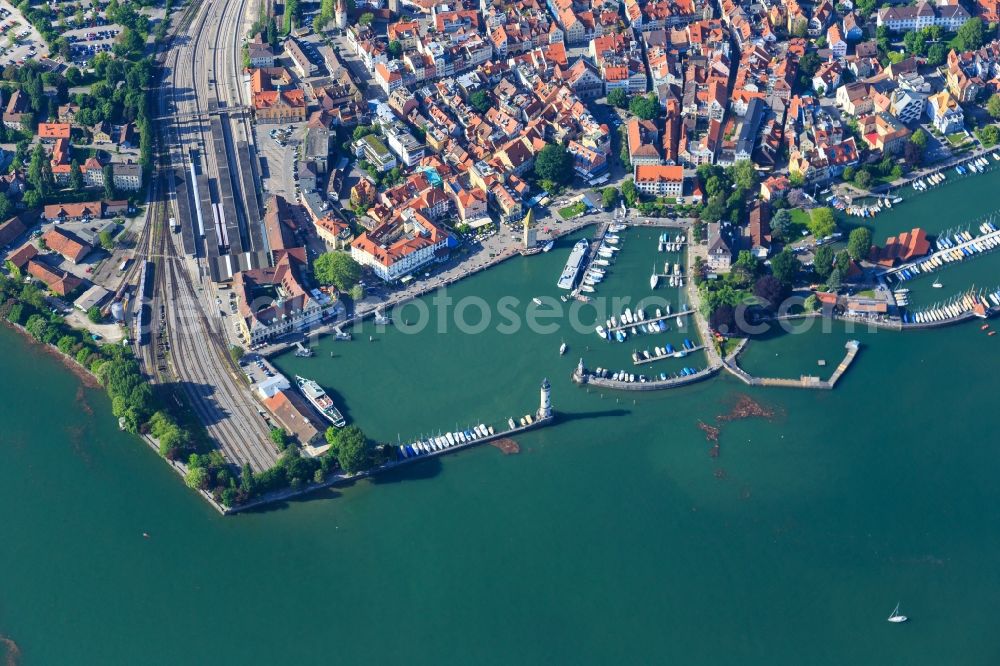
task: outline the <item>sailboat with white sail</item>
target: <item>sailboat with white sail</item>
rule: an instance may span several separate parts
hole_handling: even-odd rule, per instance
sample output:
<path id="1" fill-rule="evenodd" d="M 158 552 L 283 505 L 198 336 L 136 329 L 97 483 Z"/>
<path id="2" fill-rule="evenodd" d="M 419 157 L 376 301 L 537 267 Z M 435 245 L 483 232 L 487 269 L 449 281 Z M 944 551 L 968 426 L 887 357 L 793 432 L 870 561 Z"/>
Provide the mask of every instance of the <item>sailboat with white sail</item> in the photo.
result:
<path id="1" fill-rule="evenodd" d="M 899 613 L 900 604 L 898 602 L 897 605 L 890 615 L 887 619 L 889 623 L 902 623 L 907 621 L 908 617 Z"/>

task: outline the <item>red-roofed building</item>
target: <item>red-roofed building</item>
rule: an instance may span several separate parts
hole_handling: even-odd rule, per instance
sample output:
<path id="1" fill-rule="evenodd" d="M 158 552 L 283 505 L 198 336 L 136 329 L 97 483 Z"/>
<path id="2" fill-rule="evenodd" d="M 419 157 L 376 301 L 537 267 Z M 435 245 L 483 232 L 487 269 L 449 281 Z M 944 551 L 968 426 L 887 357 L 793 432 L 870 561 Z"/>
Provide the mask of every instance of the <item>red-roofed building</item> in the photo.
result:
<path id="1" fill-rule="evenodd" d="M 34 244 L 29 242 L 24 245 L 13 252 L 7 257 L 7 261 L 19 270 L 23 270 L 29 261 L 38 255 L 38 251 Z"/>
<path id="2" fill-rule="evenodd" d="M 71 293 L 82 284 L 82 280 L 74 275 L 65 272 L 60 269 L 52 267 L 38 261 L 32 259 L 27 262 L 27 272 L 33 277 L 43 282 L 51 292 L 60 296 L 65 296 Z"/>
<path id="3" fill-rule="evenodd" d="M 924 230 L 920 228 L 914 228 L 913 230 L 888 238 L 885 245 L 877 254 L 877 262 L 883 266 L 890 267 L 898 263 L 904 263 L 912 259 L 927 254 L 930 249 L 930 245 Z"/>
<path id="4" fill-rule="evenodd" d="M 418 212 L 408 209 L 398 213 L 385 223 L 371 231 L 363 233 L 351 243 L 351 255 L 359 264 L 369 267 L 382 279 L 388 282 L 397 280 L 440 257 L 439 251 L 447 252 L 448 236 L 446 231 Z"/>
<path id="5" fill-rule="evenodd" d="M 640 165 L 635 168 L 635 186 L 638 191 L 653 196 L 681 197 L 683 193 L 683 184 L 684 180 L 683 167 L 679 166 L 649 165 Z"/>
<path id="6" fill-rule="evenodd" d="M 53 227 L 43 234 L 42 238 L 49 249 L 61 255 L 66 259 L 74 263 L 78 263 L 89 254 L 92 249 L 90 245 L 70 232 L 61 229 L 57 227 Z"/>
<path id="7" fill-rule="evenodd" d="M 38 135 L 42 140 L 70 139 L 71 127 L 69 123 L 39 123 L 38 128 Z"/>

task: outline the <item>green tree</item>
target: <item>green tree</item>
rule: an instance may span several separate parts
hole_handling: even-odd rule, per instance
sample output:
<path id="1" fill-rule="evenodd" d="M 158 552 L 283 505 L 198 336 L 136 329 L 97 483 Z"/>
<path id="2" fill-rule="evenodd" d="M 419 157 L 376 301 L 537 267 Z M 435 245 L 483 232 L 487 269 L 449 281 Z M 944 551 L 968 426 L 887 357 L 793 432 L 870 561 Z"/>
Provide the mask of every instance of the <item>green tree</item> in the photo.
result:
<path id="1" fill-rule="evenodd" d="M 916 56 L 923 56 L 926 48 L 926 39 L 922 32 L 914 30 L 909 32 L 904 35 L 903 43 L 909 55 Z"/>
<path id="2" fill-rule="evenodd" d="M 752 193 L 756 191 L 758 184 L 758 175 L 752 162 L 748 160 L 742 160 L 737 162 L 731 167 L 727 168 L 727 175 L 738 188 L 743 190 L 748 193 Z"/>
<path id="3" fill-rule="evenodd" d="M 88 318 L 91 322 L 96 324 L 100 323 L 102 318 L 100 310 L 97 306 L 91 306 L 86 313 Z"/>
<path id="4" fill-rule="evenodd" d="M 858 227 L 850 231 L 847 249 L 850 257 L 856 261 L 860 261 L 868 256 L 872 243 L 872 232 L 866 227 Z"/>
<path id="5" fill-rule="evenodd" d="M 401 44 L 398 40 L 391 40 L 388 45 L 387 50 L 390 56 L 394 59 L 400 58 L 403 52 L 403 48 Z"/>
<path id="6" fill-rule="evenodd" d="M 361 266 L 348 254 L 341 251 L 335 251 L 322 254 L 314 260 L 313 269 L 316 279 L 322 284 L 336 286 L 338 290 L 347 292 L 359 280 L 361 273 Z"/>
<path id="7" fill-rule="evenodd" d="M 326 439 L 331 445 L 331 452 L 336 458 L 340 466 L 344 471 L 352 474 L 361 471 L 370 467 L 372 463 L 373 447 L 372 443 L 356 425 L 351 425 L 338 430 L 331 428 L 326 431 Z"/>
<path id="8" fill-rule="evenodd" d="M 108 164 L 103 167 L 102 171 L 104 182 L 105 199 L 116 199 L 116 189 L 114 183 L 114 170 L 112 164 Z"/>
<path id="9" fill-rule="evenodd" d="M 787 247 L 771 259 L 771 270 L 773 275 L 785 285 L 788 286 L 793 285 L 799 269 L 799 262 L 793 253 Z"/>
<path id="10" fill-rule="evenodd" d="M 356 284 L 350 288 L 349 293 L 352 300 L 356 303 L 364 299 L 365 295 L 365 290 L 362 284 Z"/>
<path id="11" fill-rule="evenodd" d="M 230 345 L 228 350 L 230 357 L 233 362 L 238 364 L 242 359 L 245 353 L 243 347 L 233 344 L 235 345 Z"/>
<path id="12" fill-rule="evenodd" d="M 620 197 L 619 191 L 613 187 L 605 187 L 601 193 L 603 206 L 606 210 L 610 210 L 618 204 Z"/>
<path id="13" fill-rule="evenodd" d="M 842 274 L 840 268 L 835 267 L 828 278 L 826 286 L 829 291 L 836 292 L 842 287 Z"/>
<path id="14" fill-rule="evenodd" d="M 374 14 L 371 12 L 364 12 L 357 21 L 360 26 L 367 26 L 371 24 L 374 20 Z"/>
<path id="15" fill-rule="evenodd" d="M 779 240 L 786 240 L 790 238 L 790 233 L 793 225 L 791 213 L 788 209 L 780 209 L 772 216 L 771 225 L 772 237 Z"/>
<path id="16" fill-rule="evenodd" d="M 629 109 L 631 113 L 640 118 L 646 120 L 651 120 L 657 116 L 659 109 L 659 104 L 656 96 L 653 92 L 644 96 L 638 95 L 633 97 L 629 103 Z"/>
<path id="17" fill-rule="evenodd" d="M 814 268 L 817 275 L 821 280 L 826 280 L 833 269 L 834 255 L 834 251 L 830 245 L 825 245 L 818 248 L 814 254 Z"/>
<path id="18" fill-rule="evenodd" d="M 270 430 L 269 436 L 271 440 L 281 452 L 289 445 L 289 439 L 288 435 L 284 429 L 275 427 Z"/>
<path id="19" fill-rule="evenodd" d="M 101 231 L 98 235 L 99 241 L 102 248 L 109 251 L 113 250 L 114 246 L 114 239 L 112 234 L 110 230 L 106 229 Z"/>
<path id="20" fill-rule="evenodd" d="M 754 293 L 761 305 L 772 312 L 776 311 L 787 294 L 788 290 L 787 286 L 778 279 L 772 275 L 764 275 L 757 280 L 754 285 Z"/>
<path id="21" fill-rule="evenodd" d="M 560 144 L 547 144 L 537 155 L 534 166 L 534 173 L 538 179 L 551 181 L 559 185 L 569 185 L 573 179 L 573 156 Z"/>
<path id="22" fill-rule="evenodd" d="M 961 51 L 966 51 L 975 50 L 981 47 L 984 41 L 984 27 L 983 22 L 979 17 L 974 17 L 969 19 L 958 29 L 956 37 L 956 42 Z"/>
<path id="23" fill-rule="evenodd" d="M 608 93 L 606 99 L 607 103 L 615 107 L 625 109 L 628 105 L 628 98 L 626 92 L 620 88 L 616 88 Z"/>
<path id="24" fill-rule="evenodd" d="M 832 234 L 836 229 L 836 224 L 832 209 L 826 207 L 812 209 L 808 225 L 810 232 L 818 239 Z"/>
<path id="25" fill-rule="evenodd" d="M 986 125 L 978 131 L 978 136 L 984 148 L 990 148 L 997 144 L 1000 139 L 1000 129 L 995 125 Z"/>
<path id="26" fill-rule="evenodd" d="M 489 94 L 484 90 L 477 90 L 471 94 L 469 99 L 470 103 L 479 113 L 484 114 L 488 111 L 492 104 Z"/>
<path id="27" fill-rule="evenodd" d="M 743 270 L 752 278 L 758 274 L 760 269 L 760 264 L 756 257 L 748 250 L 740 250 L 734 266 Z"/>
<path id="28" fill-rule="evenodd" d="M 937 67 L 945 63 L 947 56 L 947 49 L 945 45 L 941 43 L 934 43 L 936 44 L 931 44 L 927 51 L 927 61 L 930 66 Z"/>
<path id="29" fill-rule="evenodd" d="M 49 161 L 42 144 L 38 143 L 32 151 L 27 180 L 41 196 L 47 195 L 50 191 L 50 185 L 45 176 L 45 166 Z"/>
<path id="30" fill-rule="evenodd" d="M 988 100 L 986 104 L 986 109 L 993 119 L 1000 119 L 1000 94 L 993 94 Z"/>
<path id="31" fill-rule="evenodd" d="M 866 169 L 861 169 L 855 174 L 854 183 L 859 188 L 867 190 L 870 186 L 872 182 L 872 174 Z"/>
<path id="32" fill-rule="evenodd" d="M 21 196 L 21 200 L 27 208 L 37 208 L 42 205 L 42 194 L 37 190 L 29 190 L 22 195 Z M 40 240 L 37 246 L 42 247 L 42 241 Z"/>
<path id="33" fill-rule="evenodd" d="M 82 172 L 79 162 L 74 158 L 71 163 L 70 174 L 69 178 L 70 186 L 74 191 L 79 191 L 83 189 L 84 183 Z"/>
<path id="34" fill-rule="evenodd" d="M 621 187 L 621 194 L 627 206 L 630 207 L 634 205 L 638 197 L 638 193 L 633 179 L 630 177 L 624 180 Z"/>
<path id="35" fill-rule="evenodd" d="M 185 476 L 185 482 L 187 486 L 193 489 L 204 489 L 208 487 L 210 480 L 209 471 L 201 467 L 189 467 L 189 468 Z"/>

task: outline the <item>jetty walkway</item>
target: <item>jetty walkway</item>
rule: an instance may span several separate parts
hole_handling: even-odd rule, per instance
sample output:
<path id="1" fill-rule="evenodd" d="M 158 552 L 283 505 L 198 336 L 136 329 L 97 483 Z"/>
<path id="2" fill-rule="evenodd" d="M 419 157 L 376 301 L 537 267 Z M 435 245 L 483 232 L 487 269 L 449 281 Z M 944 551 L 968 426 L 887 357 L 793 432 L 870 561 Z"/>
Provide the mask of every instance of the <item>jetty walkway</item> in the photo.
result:
<path id="1" fill-rule="evenodd" d="M 631 382 L 599 377 L 584 368 L 582 372 L 579 367 L 573 372 L 572 379 L 578 384 L 610 389 L 632 391 L 650 391 L 668 389 L 693 384 L 709 378 L 717 374 L 722 366 L 715 364 L 693 374 L 669 378 L 665 380 L 656 379 L 644 382 Z"/>
<path id="2" fill-rule="evenodd" d="M 894 268 L 883 273 L 883 277 L 890 277 L 919 265 L 921 274 L 928 273 L 953 263 L 958 263 L 966 259 L 988 254 L 998 247 L 997 245 L 980 250 L 975 247 L 986 242 L 1000 243 L 1000 230 L 998 230 L 972 238 L 972 239 L 938 251 Z M 934 266 L 931 262 L 940 258 L 940 265 Z M 962 252 L 963 249 L 969 249 L 972 253 L 967 255 Z"/>
<path id="3" fill-rule="evenodd" d="M 833 389 L 838 381 L 854 361 L 860 349 L 860 342 L 856 340 L 846 342 L 847 353 L 829 379 L 822 381 L 819 377 L 804 375 L 798 379 L 784 378 L 766 378 L 754 377 L 737 365 L 736 354 L 732 355 L 723 361 L 724 367 L 732 374 L 748 385 L 757 386 L 820 389 Z"/>
<path id="4" fill-rule="evenodd" d="M 685 348 L 673 353 L 669 353 L 658 355 L 651 355 L 648 359 L 640 355 L 638 359 L 633 361 L 633 365 L 637 366 L 656 361 L 672 358 L 683 358 L 690 354 L 704 349 L 704 345 L 700 345 L 689 348 Z"/>
<path id="5" fill-rule="evenodd" d="M 536 418 L 532 423 L 502 430 L 498 430 L 493 434 L 463 443 L 459 443 L 444 449 L 433 451 L 409 458 L 399 458 L 368 470 L 352 474 L 341 472 L 330 476 L 321 483 L 313 483 L 297 490 L 288 488 L 261 496 L 250 502 L 229 508 L 213 503 L 223 514 L 230 515 L 276 502 L 307 494 L 317 490 L 332 487 L 347 485 L 361 479 L 372 477 L 410 465 L 509 437 L 550 424 L 555 420 L 555 414 L 540 418 Z M 387 444 L 391 449 L 396 447 L 392 444 Z"/>
<path id="6" fill-rule="evenodd" d="M 683 317 L 694 313 L 694 309 L 689 309 L 680 312 L 664 315 L 657 317 L 651 317 L 640 320 L 633 320 L 633 323 L 621 325 L 605 329 L 610 333 L 614 333 L 620 331 L 627 331 L 634 327 L 636 327 L 651 323 L 656 323 L 660 321 L 666 321 L 678 317 Z"/>

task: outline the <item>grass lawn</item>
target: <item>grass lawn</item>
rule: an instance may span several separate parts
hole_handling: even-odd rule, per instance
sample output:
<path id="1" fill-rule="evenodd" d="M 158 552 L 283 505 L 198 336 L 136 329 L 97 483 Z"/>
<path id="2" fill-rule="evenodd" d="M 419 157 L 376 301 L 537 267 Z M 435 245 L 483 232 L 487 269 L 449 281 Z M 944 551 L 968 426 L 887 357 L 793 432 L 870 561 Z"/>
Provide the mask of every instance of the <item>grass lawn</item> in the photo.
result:
<path id="1" fill-rule="evenodd" d="M 968 139 L 964 132 L 958 132 L 951 134 L 947 135 L 946 138 L 952 146 L 959 146 L 966 142 Z"/>
<path id="2" fill-rule="evenodd" d="M 720 354 L 725 357 L 729 355 L 743 340 L 743 338 L 735 338 L 731 337 L 719 344 L 720 350 Z"/>
<path id="3" fill-rule="evenodd" d="M 792 222 L 792 229 L 789 235 L 792 238 L 797 238 L 802 236 L 802 231 L 808 231 L 808 224 L 810 220 L 810 216 L 807 211 L 800 209 L 790 209 L 790 211 Z"/>
<path id="4" fill-rule="evenodd" d="M 559 209 L 558 213 L 563 219 L 568 220 L 586 211 L 586 205 L 582 202 L 577 202 L 566 207 Z"/>
<path id="5" fill-rule="evenodd" d="M 874 290 L 864 290 L 855 294 L 859 297 L 864 298 L 874 298 L 875 294 Z"/>

